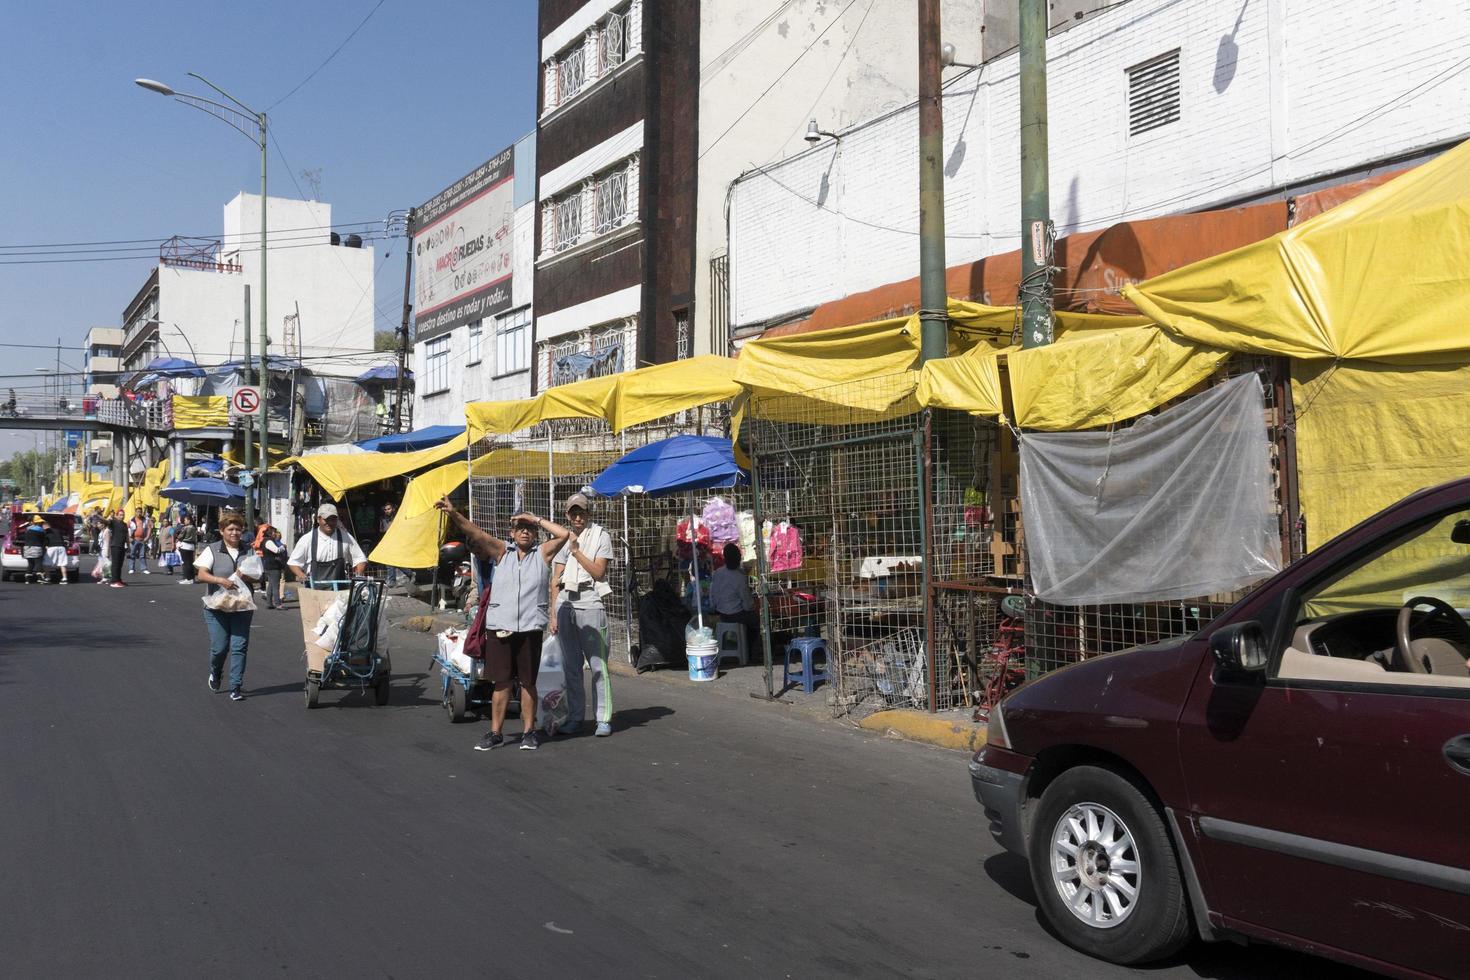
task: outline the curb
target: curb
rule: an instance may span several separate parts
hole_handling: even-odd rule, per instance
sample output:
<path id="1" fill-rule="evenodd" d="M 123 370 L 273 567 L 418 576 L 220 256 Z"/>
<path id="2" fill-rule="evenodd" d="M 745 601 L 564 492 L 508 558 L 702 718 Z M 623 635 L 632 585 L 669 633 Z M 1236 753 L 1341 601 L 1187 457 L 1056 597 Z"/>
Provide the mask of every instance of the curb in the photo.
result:
<path id="1" fill-rule="evenodd" d="M 887 710 L 872 714 L 858 722 L 861 728 L 890 736 L 929 744 L 944 748 L 972 752 L 977 751 L 986 744 L 986 726 L 970 722 L 956 721 L 916 711 L 904 710 Z"/>

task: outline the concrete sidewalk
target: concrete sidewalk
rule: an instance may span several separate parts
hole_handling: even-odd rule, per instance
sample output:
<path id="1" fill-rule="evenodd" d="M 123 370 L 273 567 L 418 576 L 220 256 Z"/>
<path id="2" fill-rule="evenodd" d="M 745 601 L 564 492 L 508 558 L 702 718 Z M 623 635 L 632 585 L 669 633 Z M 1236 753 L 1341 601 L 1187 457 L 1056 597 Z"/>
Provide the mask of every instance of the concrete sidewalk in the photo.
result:
<path id="1" fill-rule="evenodd" d="M 835 688 L 828 682 L 820 683 L 810 695 L 797 685 L 782 690 L 782 675 L 779 663 L 773 670 L 774 700 L 767 700 L 764 665 L 759 663 L 741 667 L 723 667 L 715 681 L 697 682 L 690 680 L 686 670 L 663 668 L 639 674 L 625 660 L 613 659 L 610 670 L 620 678 L 642 683 L 665 684 L 748 705 L 755 711 L 763 707 L 782 708 L 816 722 L 867 731 L 953 750 L 971 752 L 978 750 L 985 742 L 985 724 L 974 722 L 967 710 L 932 713 L 914 709 L 891 709 L 862 715 L 836 703 Z"/>

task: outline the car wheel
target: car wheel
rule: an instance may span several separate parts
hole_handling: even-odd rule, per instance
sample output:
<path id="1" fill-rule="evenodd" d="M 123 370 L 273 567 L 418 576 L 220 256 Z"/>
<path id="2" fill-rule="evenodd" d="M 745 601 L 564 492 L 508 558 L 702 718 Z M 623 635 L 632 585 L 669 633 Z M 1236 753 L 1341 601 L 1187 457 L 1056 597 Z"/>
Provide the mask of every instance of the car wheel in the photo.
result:
<path id="1" fill-rule="evenodd" d="M 1090 955 L 1122 965 L 1140 964 L 1165 957 L 1183 947 L 1193 936 L 1177 859 L 1159 811 L 1135 784 L 1110 770 L 1093 766 L 1080 766 L 1064 772 L 1047 787 L 1038 805 L 1028 849 L 1033 884 L 1044 918 L 1065 942 Z"/>

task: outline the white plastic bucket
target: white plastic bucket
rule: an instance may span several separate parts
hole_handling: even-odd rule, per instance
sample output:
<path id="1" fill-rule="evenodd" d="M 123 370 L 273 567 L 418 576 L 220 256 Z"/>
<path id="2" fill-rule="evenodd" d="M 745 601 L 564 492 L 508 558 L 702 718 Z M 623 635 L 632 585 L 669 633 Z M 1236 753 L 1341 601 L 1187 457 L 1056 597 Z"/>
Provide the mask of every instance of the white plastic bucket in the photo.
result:
<path id="1" fill-rule="evenodd" d="M 691 681 L 702 682 L 715 680 L 718 672 L 718 648 L 714 640 L 690 642 L 686 646 L 686 652 L 689 668 L 689 677 Z"/>

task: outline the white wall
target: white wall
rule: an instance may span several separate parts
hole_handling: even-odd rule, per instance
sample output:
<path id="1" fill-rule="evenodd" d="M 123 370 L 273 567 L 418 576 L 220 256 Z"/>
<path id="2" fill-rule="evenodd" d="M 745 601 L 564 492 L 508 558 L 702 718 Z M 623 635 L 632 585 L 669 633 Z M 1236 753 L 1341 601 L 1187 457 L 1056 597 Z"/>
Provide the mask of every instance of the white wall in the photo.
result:
<path id="1" fill-rule="evenodd" d="M 1420 150 L 1470 134 L 1470 101 L 1463 98 L 1465 67 L 1454 68 L 1470 41 L 1470 16 L 1440 0 L 1395 0 L 1350 6 L 1317 0 L 1132 0 L 1049 39 L 1048 58 L 1051 212 L 1059 235 L 1136 218 L 1199 210 Z M 739 326 L 787 315 L 851 293 L 917 275 L 917 113 L 912 105 L 737 181 L 731 192 L 732 321 Z M 989 62 L 980 72 L 946 71 L 945 125 L 947 265 L 1018 248 L 1020 216 L 1017 55 Z M 1182 107 L 1181 121 L 1132 139 L 1127 135 L 1126 68 L 1177 47 L 1181 51 Z"/>
<path id="2" fill-rule="evenodd" d="M 804 151 L 808 121 L 815 117 L 822 129 L 838 131 L 910 103 L 917 98 L 917 0 L 885 0 L 847 5 L 824 0 L 746 0 L 701 4 L 698 196 L 695 254 L 694 353 L 709 353 L 712 339 L 710 260 L 726 248 L 725 198 L 731 181 L 744 171 Z M 982 3 L 971 0 L 943 0 L 940 13 L 945 38 L 955 44 L 959 61 L 977 61 L 980 51 Z"/>
<path id="3" fill-rule="evenodd" d="M 284 318 L 295 313 L 299 304 L 301 354 L 307 365 L 319 373 L 355 376 L 373 359 L 370 353 L 349 360 L 335 355 L 372 350 L 375 315 L 374 271 L 375 255 L 373 247 L 352 248 L 330 245 L 331 206 L 324 202 L 291 200 L 272 196 L 268 208 L 268 332 L 275 352 L 284 337 Z M 224 207 L 225 255 L 238 246 L 238 259 L 244 270 L 239 274 L 203 273 L 252 285 L 252 330 L 258 338 L 260 312 L 259 281 L 260 196 L 242 193 Z M 240 310 L 240 292 L 236 287 L 232 310 Z M 235 350 L 242 350 L 242 338 L 235 337 Z M 316 360 L 325 355 L 334 355 L 332 360 Z"/>

